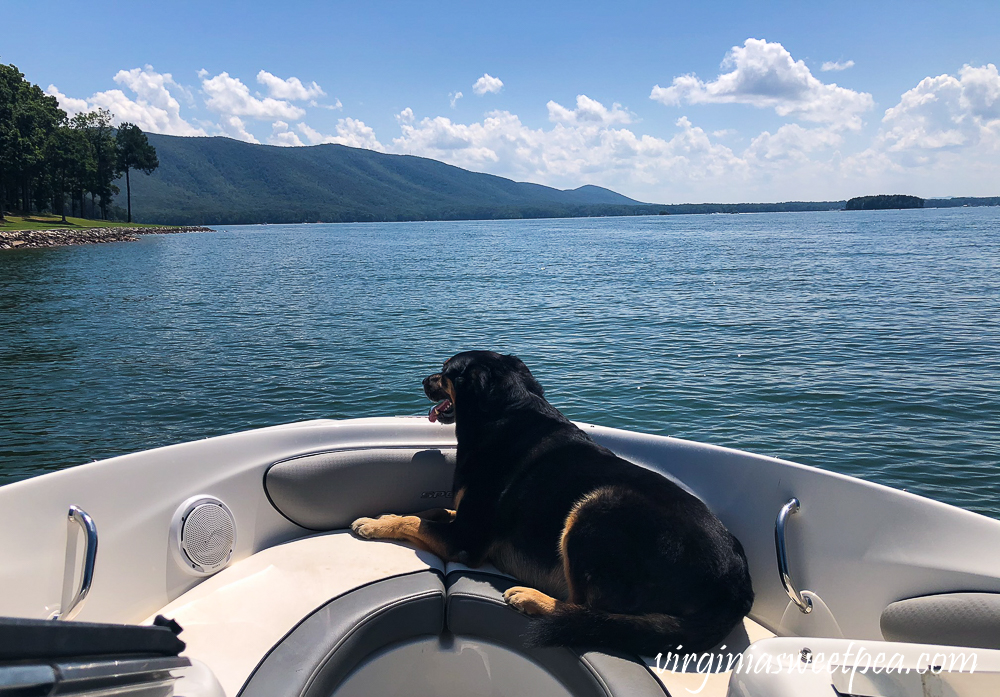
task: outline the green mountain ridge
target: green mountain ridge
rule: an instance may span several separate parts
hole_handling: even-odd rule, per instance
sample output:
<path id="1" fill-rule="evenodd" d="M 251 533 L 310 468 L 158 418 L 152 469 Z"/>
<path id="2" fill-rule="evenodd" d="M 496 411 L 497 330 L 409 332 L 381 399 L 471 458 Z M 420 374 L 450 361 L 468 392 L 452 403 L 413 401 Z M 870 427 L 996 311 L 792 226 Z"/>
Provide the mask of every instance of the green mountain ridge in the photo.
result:
<path id="1" fill-rule="evenodd" d="M 132 176 L 133 215 L 135 220 L 152 223 L 192 224 L 334 222 L 516 218 L 651 213 L 651 207 L 605 188 L 589 185 L 566 191 L 531 183 L 521 183 L 493 175 L 472 172 L 431 159 L 405 155 L 393 155 L 333 144 L 302 147 L 284 147 L 250 144 L 222 137 L 176 137 L 149 133 L 149 141 L 156 149 L 160 167 L 151 175 Z"/>

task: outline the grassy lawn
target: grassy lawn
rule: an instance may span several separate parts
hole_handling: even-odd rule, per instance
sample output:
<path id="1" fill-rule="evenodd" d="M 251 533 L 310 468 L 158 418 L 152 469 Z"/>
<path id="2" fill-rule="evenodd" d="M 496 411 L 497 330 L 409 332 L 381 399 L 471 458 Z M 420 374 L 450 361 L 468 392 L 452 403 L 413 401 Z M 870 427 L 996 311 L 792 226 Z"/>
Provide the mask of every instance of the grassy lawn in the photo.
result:
<path id="1" fill-rule="evenodd" d="M 117 222 L 67 217 L 67 222 L 63 223 L 60 216 L 34 215 L 27 217 L 8 215 L 5 223 L 0 223 L 0 231 L 40 230 L 58 228 L 76 229 L 118 227 L 144 227 L 157 228 L 170 226 Z"/>

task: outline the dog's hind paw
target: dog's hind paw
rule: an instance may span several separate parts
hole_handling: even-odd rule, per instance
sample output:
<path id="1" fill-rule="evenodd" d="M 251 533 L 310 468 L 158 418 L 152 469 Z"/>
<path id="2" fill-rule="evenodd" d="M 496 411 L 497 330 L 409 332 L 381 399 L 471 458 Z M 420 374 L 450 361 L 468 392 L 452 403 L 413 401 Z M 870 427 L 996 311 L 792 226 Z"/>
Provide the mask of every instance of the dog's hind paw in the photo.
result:
<path id="1" fill-rule="evenodd" d="M 504 592 L 504 600 L 510 605 L 519 611 L 528 615 L 540 615 L 551 614 L 556 608 L 557 600 L 535 589 L 515 585 Z"/>

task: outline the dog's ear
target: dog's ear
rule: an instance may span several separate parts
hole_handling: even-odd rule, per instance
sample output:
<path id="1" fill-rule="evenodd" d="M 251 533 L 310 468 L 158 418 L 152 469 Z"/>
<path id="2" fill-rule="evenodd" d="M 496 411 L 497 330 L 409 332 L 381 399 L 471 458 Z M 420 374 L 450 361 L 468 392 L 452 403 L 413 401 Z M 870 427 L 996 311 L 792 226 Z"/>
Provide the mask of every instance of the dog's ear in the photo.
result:
<path id="1" fill-rule="evenodd" d="M 466 366 L 453 379 L 458 395 L 459 408 L 474 408 L 482 414 L 494 414 L 518 399 L 516 384 L 519 380 L 512 382 L 508 377 L 515 373 L 505 365 L 496 370 L 494 366 L 482 363 L 473 363 Z"/>
<path id="2" fill-rule="evenodd" d="M 544 397 L 544 390 L 531 373 L 526 364 L 514 355 L 513 354 L 503 356 L 505 362 L 509 368 L 517 373 L 524 388 L 530 392 L 540 397 Z"/>
<path id="3" fill-rule="evenodd" d="M 481 366 L 469 365 L 452 378 L 457 390 L 458 388 L 480 396 L 486 388 L 488 381 L 488 373 Z"/>
<path id="4" fill-rule="evenodd" d="M 491 376 L 487 368 L 474 364 L 467 364 L 453 374 L 449 376 L 452 381 L 459 396 L 459 400 L 464 403 L 472 401 L 482 406 L 490 399 L 490 388 Z"/>

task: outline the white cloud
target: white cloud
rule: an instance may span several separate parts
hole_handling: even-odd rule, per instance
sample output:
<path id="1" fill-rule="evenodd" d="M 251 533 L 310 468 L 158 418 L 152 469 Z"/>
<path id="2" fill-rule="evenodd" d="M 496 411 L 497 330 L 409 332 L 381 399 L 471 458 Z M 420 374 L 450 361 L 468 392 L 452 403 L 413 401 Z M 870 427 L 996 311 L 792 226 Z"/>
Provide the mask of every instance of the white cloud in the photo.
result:
<path id="1" fill-rule="evenodd" d="M 60 107 L 71 117 L 79 113 L 90 112 L 92 108 L 85 99 L 80 99 L 69 97 L 59 91 L 55 85 L 50 84 L 44 92 L 48 95 L 56 98 Z"/>
<path id="2" fill-rule="evenodd" d="M 821 71 L 825 72 L 834 71 L 842 71 L 853 67 L 855 64 L 853 60 L 849 60 L 845 62 L 838 62 L 830 61 L 824 62 L 821 66 Z"/>
<path id="3" fill-rule="evenodd" d="M 499 78 L 493 77 L 488 74 L 485 74 L 473 84 L 473 92 L 478 96 L 482 96 L 488 93 L 498 93 L 501 89 L 504 83 Z"/>
<path id="4" fill-rule="evenodd" d="M 700 182 L 726 179 L 731 184 L 744 176 L 746 166 L 730 149 L 712 142 L 705 132 L 683 117 L 676 122 L 677 132 L 668 140 L 646 135 L 638 135 L 627 129 L 614 127 L 614 121 L 629 113 L 621 108 L 608 109 L 595 100 L 584 98 L 582 111 L 602 118 L 579 118 L 580 110 L 555 109 L 555 125 L 549 130 L 529 128 L 517 116 L 506 111 L 492 111 L 481 122 L 462 124 L 441 116 L 417 120 L 408 114 L 399 118 L 401 136 L 392 141 L 392 151 L 431 157 L 462 167 L 560 187 L 575 187 L 587 182 L 631 191 L 648 200 L 667 198 L 665 189 L 669 188 L 671 197 L 694 190 Z"/>
<path id="5" fill-rule="evenodd" d="M 361 121 L 349 117 L 337 120 L 336 135 L 327 135 L 315 130 L 304 123 L 298 123 L 297 128 L 306 138 L 310 144 L 336 143 L 348 146 L 384 152 L 385 148 L 376 138 L 374 130 Z"/>
<path id="6" fill-rule="evenodd" d="M 310 101 L 310 106 L 334 111 L 342 109 L 343 105 L 339 99 L 335 99 L 335 104 L 321 104 L 314 100 Z"/>
<path id="7" fill-rule="evenodd" d="M 239 117 L 230 115 L 220 119 L 219 123 L 219 127 L 225 135 L 235 139 L 250 143 L 259 144 L 259 140 L 247 131 L 244 123 Z"/>
<path id="8" fill-rule="evenodd" d="M 121 70 L 114 77 L 114 81 L 134 93 L 136 98 L 132 99 L 119 89 L 98 92 L 85 100 L 66 97 L 54 85 L 50 85 L 47 92 L 57 97 L 64 109 L 76 113 L 102 108 L 107 109 L 113 114 L 113 123 L 131 122 L 145 131 L 184 136 L 207 135 L 203 129 L 193 126 L 180 116 L 180 102 L 172 95 L 171 89 L 185 94 L 185 89 L 173 80 L 170 73 L 157 73 L 150 64 L 141 69 Z"/>
<path id="9" fill-rule="evenodd" d="M 804 161 L 808 159 L 808 152 L 841 145 L 843 139 L 840 134 L 829 128 L 806 129 L 796 124 L 784 124 L 773 135 L 766 131 L 753 139 L 743 156 L 758 162 L 773 162 L 780 161 L 786 164 L 790 160 Z"/>
<path id="10" fill-rule="evenodd" d="M 573 110 L 568 109 L 553 101 L 549 101 L 547 105 L 549 120 L 555 123 L 572 124 L 597 124 L 601 125 L 628 124 L 632 122 L 632 114 L 618 103 L 614 103 L 610 110 L 599 102 L 584 95 L 578 95 L 576 99 L 577 108 Z"/>
<path id="11" fill-rule="evenodd" d="M 862 124 L 860 114 L 872 108 L 874 103 L 870 94 L 857 92 L 818 80 L 802 61 L 795 61 L 782 44 L 750 38 L 741 46 L 733 47 L 723 62 L 723 67 L 733 67 L 732 71 L 718 76 L 715 80 L 707 83 L 692 75 L 676 77 L 670 87 L 665 88 L 655 85 L 649 97 L 666 105 L 693 104 L 732 103 L 749 104 L 759 108 L 773 108 L 778 115 L 795 117 L 811 121 L 859 130 Z"/>
<path id="12" fill-rule="evenodd" d="M 449 93 L 449 97 L 450 105 L 452 109 L 456 108 L 457 101 L 463 97 L 463 93 L 460 91 L 453 93 Z"/>
<path id="13" fill-rule="evenodd" d="M 297 135 L 289 129 L 288 123 L 279 120 L 272 123 L 272 133 L 267 142 L 272 145 L 287 146 L 300 146 L 304 145 Z"/>
<path id="14" fill-rule="evenodd" d="M 230 76 L 227 71 L 211 78 L 203 70 L 200 74 L 202 81 L 202 91 L 206 96 L 205 104 L 208 109 L 227 116 L 244 116 L 259 120 L 297 120 L 305 116 L 305 110 L 286 101 L 268 97 L 261 100 L 252 96 L 248 87 L 238 79 Z"/>
<path id="15" fill-rule="evenodd" d="M 885 112 L 881 129 L 873 146 L 873 150 L 882 151 L 898 162 L 905 164 L 931 164 L 944 154 L 962 154 L 965 158 L 996 157 L 1000 148 L 1000 74 L 994 63 L 982 67 L 964 66 L 956 77 L 948 74 L 923 79 L 917 86 L 903 94 L 898 104 Z"/>
<path id="16" fill-rule="evenodd" d="M 868 148 L 847 156 L 837 166 L 837 173 L 850 182 L 869 182 L 868 190 L 893 190 L 924 196 L 959 195 L 995 196 L 996 181 L 1000 180 L 1000 75 L 994 64 L 981 67 L 965 66 L 955 76 L 947 74 L 925 78 L 901 96 L 899 103 L 886 110 L 878 133 Z"/>
<path id="17" fill-rule="evenodd" d="M 270 97 L 286 100 L 301 101 L 319 98 L 327 95 L 315 81 L 306 86 L 296 77 L 284 79 L 280 78 L 264 70 L 260 70 L 256 78 L 258 83 L 264 85 L 267 89 Z"/>
<path id="18" fill-rule="evenodd" d="M 446 117 L 425 118 L 415 126 L 412 111 L 408 108 L 397 117 L 401 127 L 402 136 L 393 140 L 394 150 L 443 160 L 461 166 L 480 167 L 488 162 L 497 162 L 499 158 L 496 152 L 483 143 L 493 140 L 491 136 L 501 130 L 494 127 L 497 123 L 496 112 L 482 124 L 463 125 L 454 123 Z M 504 112 L 507 118 L 512 116 Z"/>

